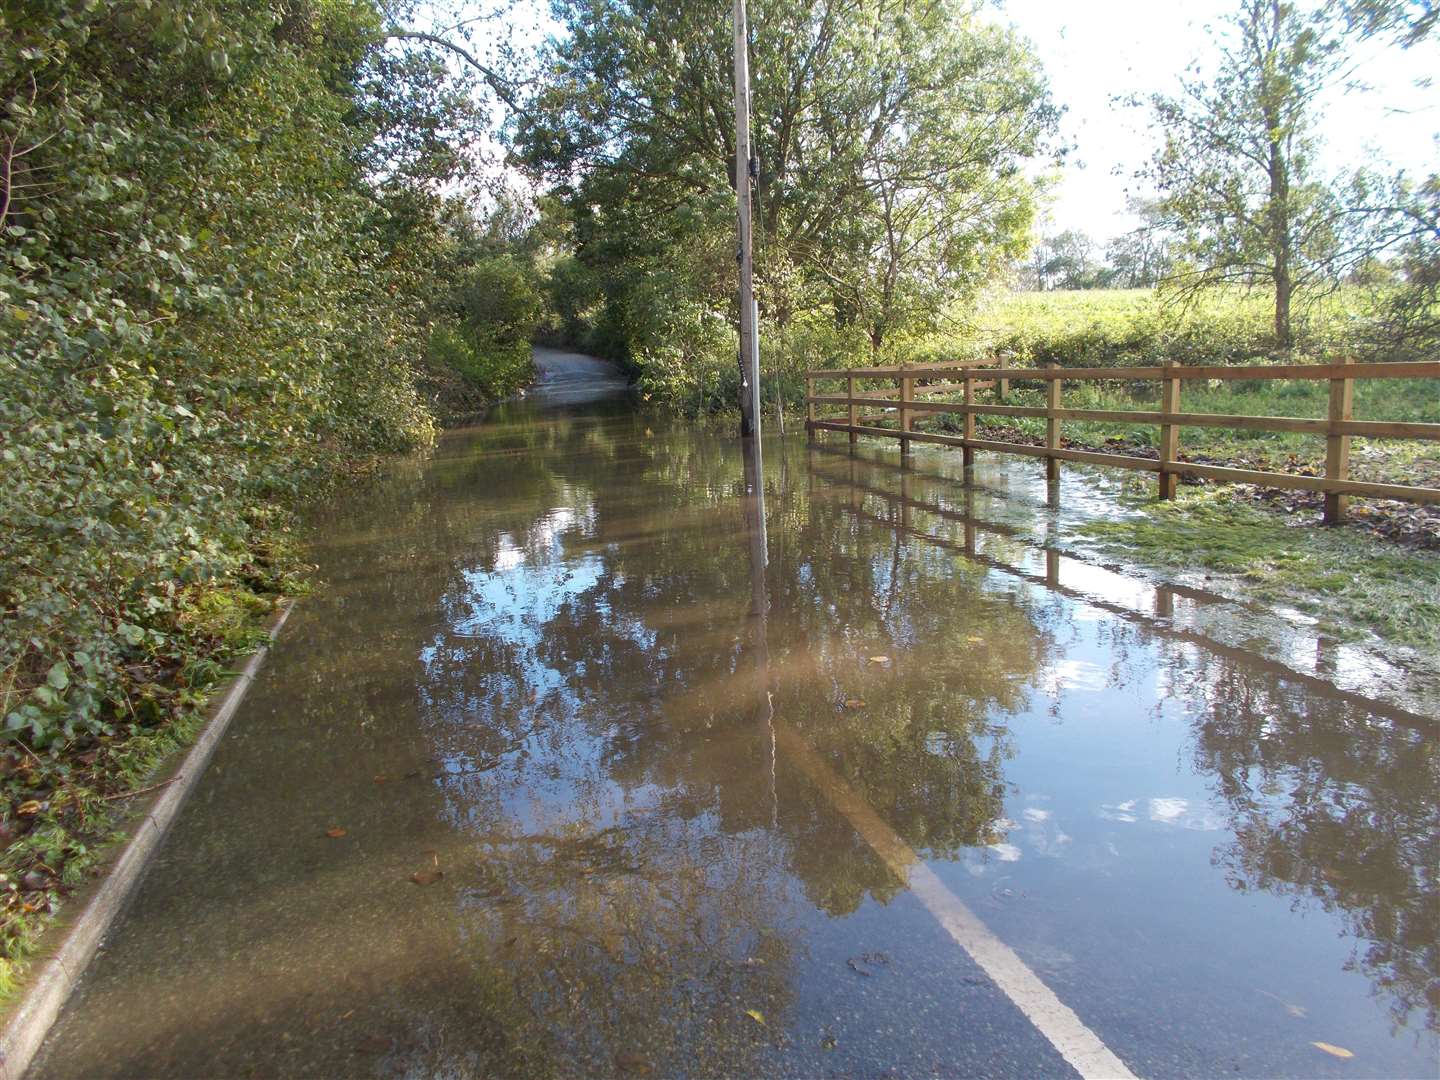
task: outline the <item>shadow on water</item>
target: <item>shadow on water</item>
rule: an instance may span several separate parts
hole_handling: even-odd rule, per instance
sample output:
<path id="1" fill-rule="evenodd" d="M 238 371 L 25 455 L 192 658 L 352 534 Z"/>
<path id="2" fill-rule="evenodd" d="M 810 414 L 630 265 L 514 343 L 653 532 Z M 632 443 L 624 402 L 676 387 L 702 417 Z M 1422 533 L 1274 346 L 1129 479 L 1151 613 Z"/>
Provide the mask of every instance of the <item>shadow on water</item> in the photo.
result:
<path id="1" fill-rule="evenodd" d="M 244 1075 L 714 1075 L 1064 1074 L 1064 1062 L 916 901 L 786 747 L 812 757 L 886 823 L 1138 1074 L 1395 1075 L 1433 1072 L 1440 980 L 1435 742 L 1419 716 L 1323 678 L 1234 645 L 1256 612 L 1058 554 L 1015 518 L 1025 462 L 978 470 L 970 488 L 888 458 L 776 440 L 747 461 L 736 444 L 605 401 L 570 409 L 539 401 L 512 404 L 313 523 L 326 589 L 302 605 L 140 895 L 73 999 L 35 1068 L 37 1077 Z M 1315 1050 L 1316 1040 L 1349 1048 L 1350 1063 Z"/>

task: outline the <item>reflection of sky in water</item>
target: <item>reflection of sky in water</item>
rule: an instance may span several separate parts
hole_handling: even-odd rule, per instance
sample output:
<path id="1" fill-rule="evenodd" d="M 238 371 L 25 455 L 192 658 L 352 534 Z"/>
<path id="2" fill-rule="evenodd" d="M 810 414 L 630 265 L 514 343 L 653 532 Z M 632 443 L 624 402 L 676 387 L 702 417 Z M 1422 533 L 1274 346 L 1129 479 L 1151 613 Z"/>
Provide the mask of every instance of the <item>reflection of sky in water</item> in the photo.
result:
<path id="1" fill-rule="evenodd" d="M 1174 622 L 1203 627 L 1224 611 L 1190 598 L 1170 596 L 1165 614 L 1153 583 L 1071 558 L 1050 559 L 1022 541 L 983 538 L 980 550 L 1026 576 L 995 566 L 977 568 L 952 551 L 906 540 L 898 560 L 892 540 L 865 552 L 874 605 L 889 641 L 872 646 L 898 656 L 926 647 L 903 595 L 922 565 L 922 580 L 959 570 L 978 582 L 974 602 L 1017 604 L 1055 645 L 1038 671 L 1016 676 L 1033 692 L 1007 717 L 1004 816 L 994 821 L 980 844 L 931 861 L 945 880 L 1053 982 L 1080 970 L 1121 998 L 1125 969 L 1115 958 L 1164 957 L 1165 965 L 1194 965 L 1204 1009 L 1214 1009 L 1214 987 L 1233 983 L 1234 995 L 1253 993 L 1243 973 L 1267 924 L 1287 940 L 1275 951 L 1325 984 L 1335 1007 L 1359 1007 L 1369 988 L 1363 978 L 1337 981 L 1347 946 L 1328 917 L 1292 927 L 1286 902 L 1269 898 L 1258 915 L 1254 895 L 1232 889 L 1215 866 L 1231 825 L 1214 777 L 1190 765 L 1192 728 L 1215 692 L 1202 673 L 1210 650 L 1193 640 L 1157 637 L 1149 628 Z M 427 668 L 442 650 L 463 649 L 466 639 L 504 643 L 503 707 L 514 710 L 521 728 L 540 727 L 501 767 L 477 777 L 462 775 L 473 763 L 462 750 L 441 758 L 458 773 L 448 784 L 447 814 L 464 820 L 468 804 L 492 800 L 519 833 L 627 825 L 650 813 L 663 826 L 668 789 L 661 784 L 617 783 L 604 766 L 609 745 L 639 706 L 592 684 L 581 694 L 579 674 L 544 658 L 550 624 L 573 605 L 605 625 L 605 634 L 653 652 L 658 636 L 641 621 L 611 609 L 606 598 L 620 579 L 604 548 L 566 553 L 566 539 L 593 533 L 593 516 L 580 498 L 574 507 L 553 508 L 521 534 L 498 534 L 489 568 L 465 571 L 462 586 L 444 605 L 450 624 L 421 653 Z M 481 716 L 431 701 L 430 723 L 462 733 Z M 1282 780 L 1254 797 L 1261 813 L 1280 812 L 1295 785 Z M 942 757 L 965 752 L 951 732 L 926 734 L 925 752 Z M 724 833 L 724 823 L 704 812 L 689 822 L 696 836 Z M 1000 744 L 980 727 L 969 751 L 989 760 Z M 1295 642 L 1283 646 L 1300 671 L 1315 660 Z M 794 570 L 794 583 L 807 588 L 814 582 L 809 565 Z M 959 535 L 953 523 L 927 522 L 939 535 Z M 1065 595 L 1036 581 L 1055 571 Z M 967 641 L 962 620 L 952 645 L 963 651 Z M 1130 939 L 1166 942 L 1149 953 Z"/>
<path id="2" fill-rule="evenodd" d="M 538 517 L 524 535 L 499 532 L 490 569 L 474 568 L 461 572 L 462 590 L 440 606 L 451 615 L 451 624 L 436 633 L 418 656 L 428 675 L 419 689 L 430 722 L 450 731 L 436 738 L 438 764 L 454 789 L 446 811 L 463 819 L 468 805 L 485 806 L 496 792 L 514 831 L 540 833 L 561 825 L 575 826 L 576 784 L 585 787 L 590 828 L 607 828 L 634 810 L 654 804 L 656 793 L 648 785 L 623 787 L 610 781 L 599 764 L 614 727 L 601 730 L 576 722 L 591 703 L 572 684 L 584 669 L 563 670 L 543 656 L 548 626 L 570 605 L 581 604 L 608 621 L 610 632 L 632 639 L 641 649 L 654 646 L 655 633 L 634 619 L 615 619 L 597 586 L 607 572 L 602 552 L 589 551 L 568 555 L 566 537 L 589 538 L 594 528 L 594 510 L 576 493 L 578 507 L 559 506 Z M 464 735 L 493 726 L 495 706 L 476 701 L 473 713 L 438 699 L 426 683 L 444 689 L 450 677 L 437 661 L 465 654 L 468 639 L 487 646 L 502 643 L 510 663 L 481 679 L 526 738 L 496 759 L 477 761 Z"/>

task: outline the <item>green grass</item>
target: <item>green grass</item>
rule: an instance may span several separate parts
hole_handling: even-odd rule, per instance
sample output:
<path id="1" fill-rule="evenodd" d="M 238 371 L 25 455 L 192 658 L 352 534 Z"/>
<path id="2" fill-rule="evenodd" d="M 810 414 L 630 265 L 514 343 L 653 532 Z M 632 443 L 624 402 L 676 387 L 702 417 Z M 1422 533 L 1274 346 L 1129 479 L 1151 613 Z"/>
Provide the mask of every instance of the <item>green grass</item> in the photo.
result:
<path id="1" fill-rule="evenodd" d="M 1017 365 L 1058 363 L 1069 366 L 1110 366 L 1162 364 L 1231 364 L 1256 362 L 1274 356 L 1272 297 L 1264 289 L 1235 289 L 1211 289 L 1184 306 L 1150 289 L 994 293 L 965 308 L 951 313 L 946 328 L 920 347 L 918 359 L 934 361 L 1006 354 Z M 1343 289 L 1297 311 L 1294 320 L 1296 350 L 1293 358 L 1301 361 L 1349 354 L 1361 359 L 1378 359 L 1369 343 L 1375 336 L 1375 297 L 1362 289 Z"/>
<path id="2" fill-rule="evenodd" d="M 1248 597 L 1262 602 L 1286 605 L 1317 616 L 1322 629 L 1339 638 L 1352 638 L 1365 629 L 1388 641 L 1433 653 L 1440 648 L 1440 559 L 1430 552 L 1408 550 L 1369 535 L 1346 529 L 1297 528 L 1275 513 L 1232 499 L 1223 488 L 1183 492 L 1174 503 L 1147 505 L 1142 516 L 1119 521 L 1094 521 L 1079 530 L 1106 550 L 1165 571 L 1192 571 L 1200 567 L 1234 577 Z"/>

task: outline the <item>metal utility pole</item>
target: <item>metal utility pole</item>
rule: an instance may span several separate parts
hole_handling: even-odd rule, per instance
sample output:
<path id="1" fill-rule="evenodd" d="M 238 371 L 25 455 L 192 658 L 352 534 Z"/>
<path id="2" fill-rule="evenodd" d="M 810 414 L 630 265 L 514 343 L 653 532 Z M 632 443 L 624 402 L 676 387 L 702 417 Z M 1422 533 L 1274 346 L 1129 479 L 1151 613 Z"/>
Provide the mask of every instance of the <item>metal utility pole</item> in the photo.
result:
<path id="1" fill-rule="evenodd" d="M 735 178 L 738 205 L 739 243 L 737 253 L 740 281 L 740 334 L 738 359 L 741 376 L 740 404 L 742 437 L 759 437 L 760 426 L 757 316 L 753 293 L 753 254 L 751 204 L 752 163 L 750 145 L 750 112 L 747 29 L 745 0 L 734 0 L 734 72 L 736 115 L 736 145 Z"/>

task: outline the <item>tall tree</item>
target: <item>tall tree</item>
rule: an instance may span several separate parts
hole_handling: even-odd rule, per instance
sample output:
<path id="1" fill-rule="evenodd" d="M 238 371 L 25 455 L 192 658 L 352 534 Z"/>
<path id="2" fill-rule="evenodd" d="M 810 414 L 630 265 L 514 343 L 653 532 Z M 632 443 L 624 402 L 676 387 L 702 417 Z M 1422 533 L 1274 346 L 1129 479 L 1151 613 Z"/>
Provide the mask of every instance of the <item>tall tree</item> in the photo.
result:
<path id="1" fill-rule="evenodd" d="M 876 352 L 893 335 L 924 321 L 1020 248 L 1031 219 L 1033 187 L 1021 165 L 1044 146 L 1055 119 L 1036 60 L 1011 34 L 980 22 L 970 0 L 820 0 L 765 0 L 753 8 L 753 99 L 759 199 L 761 300 L 782 321 L 796 302 L 829 303 L 838 319 L 861 325 Z M 519 146 L 530 165 L 569 184 L 579 220 L 602 218 L 609 236 L 595 240 L 609 258 L 704 250 L 716 255 L 732 244 L 694 240 L 731 229 L 733 141 L 727 5 L 717 0 L 686 0 L 680 3 L 560 0 L 556 10 L 568 33 L 554 48 L 548 81 L 519 125 Z M 730 274 L 701 275 L 721 286 L 707 303 L 722 305 Z"/>
<path id="2" fill-rule="evenodd" d="M 1269 283 L 1274 289 L 1274 337 L 1279 349 L 1293 346 L 1292 310 L 1298 296 L 1336 286 L 1347 270 L 1388 242 L 1378 192 L 1384 186 L 1363 170 L 1343 179 L 1323 176 L 1315 159 L 1322 95 L 1346 77 L 1345 21 L 1332 6 L 1308 12 L 1284 0 L 1244 0 L 1217 38 L 1219 66 L 1208 80 L 1192 67 L 1176 96 L 1156 95 L 1148 102 L 1165 143 L 1141 175 L 1157 188 L 1156 216 L 1179 236 L 1181 262 L 1169 281 L 1185 289 L 1226 282 Z"/>

